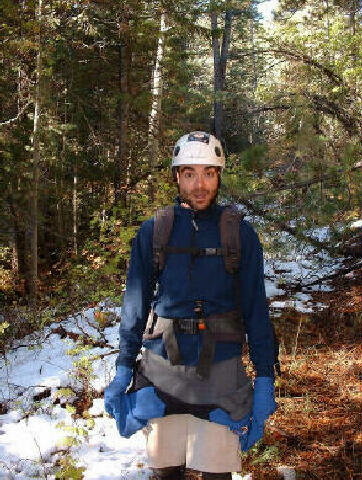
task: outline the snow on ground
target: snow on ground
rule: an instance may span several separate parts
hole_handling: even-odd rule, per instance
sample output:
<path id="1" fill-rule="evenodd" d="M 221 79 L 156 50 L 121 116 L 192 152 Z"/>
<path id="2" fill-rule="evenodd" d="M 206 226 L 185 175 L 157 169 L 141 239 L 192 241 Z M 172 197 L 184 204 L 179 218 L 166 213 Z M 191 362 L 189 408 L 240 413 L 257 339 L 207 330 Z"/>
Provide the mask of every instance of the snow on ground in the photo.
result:
<path id="1" fill-rule="evenodd" d="M 150 474 L 145 451 L 145 438 L 141 430 L 129 439 L 125 439 L 119 436 L 114 420 L 104 414 L 103 398 L 95 398 L 89 412 L 93 421 L 81 418 L 74 420 L 66 405 L 73 397 L 67 398 L 65 391 L 59 396 L 59 389 L 71 386 L 76 391 L 79 385 L 74 376 L 74 362 L 83 356 L 94 357 L 104 354 L 93 362 L 94 378 L 91 383 L 94 390 L 100 394 L 113 375 L 117 352 L 111 353 L 118 347 L 118 324 L 105 329 L 101 336 L 109 343 L 106 347 L 81 351 L 78 355 L 70 356 L 68 351 L 76 346 L 76 342 L 68 338 L 61 339 L 60 334 L 51 332 L 58 329 L 59 324 L 55 323 L 45 329 L 41 334 L 28 336 L 23 339 L 0 360 L 0 403 L 9 406 L 9 412 L 0 416 L 0 479 L 25 480 L 45 478 L 50 480 L 55 479 L 54 463 L 67 454 L 64 441 L 67 436 L 73 438 L 73 443 L 68 452 L 76 461 L 77 467 L 85 467 L 84 480 L 147 480 Z M 86 332 L 94 338 L 99 338 L 100 334 L 93 325 L 95 309 L 91 308 L 62 322 L 62 327 L 69 333 Z M 233 478 L 247 480 L 251 478 L 237 475 Z M 85 435 L 80 431 L 83 427 Z"/>
<path id="2" fill-rule="evenodd" d="M 119 436 L 114 420 L 104 415 L 103 398 L 96 398 L 89 412 L 95 424 L 87 428 L 87 420 L 81 419 L 75 421 L 65 407 L 66 398 L 59 397 L 60 404 L 54 404 L 57 399 L 57 391 L 60 387 L 77 386 L 72 375 L 74 369 L 73 361 L 84 355 L 91 356 L 108 353 L 105 357 L 94 362 L 94 373 L 97 378 L 91 382 L 94 389 L 100 393 L 113 374 L 116 353 L 108 354 L 117 347 L 118 325 L 106 329 L 104 336 L 110 344 L 105 348 L 93 348 L 73 357 L 66 352 L 75 347 L 75 341 L 68 338 L 61 339 L 59 334 L 51 333 L 53 329 L 58 329 L 59 325 L 54 324 L 46 328 L 41 336 L 31 335 L 21 340 L 21 347 L 8 352 L 0 362 L 0 402 L 10 406 L 9 413 L 0 416 L 0 478 L 12 478 L 18 480 L 37 478 L 55 478 L 52 470 L 55 460 L 65 454 L 62 441 L 68 435 L 80 440 L 80 445 L 71 447 L 70 452 L 77 461 L 77 466 L 85 466 L 84 478 L 89 480 L 134 479 L 146 479 L 150 475 L 146 465 L 144 433 L 139 432 L 130 439 L 124 439 Z M 94 309 L 90 309 L 74 317 L 69 317 L 62 325 L 66 331 L 75 333 L 86 332 L 96 338 L 97 330 L 87 323 L 94 321 Z M 34 396 L 46 392 L 45 397 L 34 406 Z M 86 436 L 73 430 L 74 426 L 86 428 L 87 432 Z"/>

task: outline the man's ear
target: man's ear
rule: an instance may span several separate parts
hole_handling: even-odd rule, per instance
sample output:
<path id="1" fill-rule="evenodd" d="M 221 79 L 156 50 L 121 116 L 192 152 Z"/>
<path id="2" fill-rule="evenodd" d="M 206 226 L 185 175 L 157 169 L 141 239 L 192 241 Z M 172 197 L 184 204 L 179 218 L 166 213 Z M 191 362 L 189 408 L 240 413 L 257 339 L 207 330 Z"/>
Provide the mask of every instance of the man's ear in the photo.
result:
<path id="1" fill-rule="evenodd" d="M 174 167 L 172 172 L 173 176 L 173 180 L 175 183 L 179 183 L 179 167 Z"/>

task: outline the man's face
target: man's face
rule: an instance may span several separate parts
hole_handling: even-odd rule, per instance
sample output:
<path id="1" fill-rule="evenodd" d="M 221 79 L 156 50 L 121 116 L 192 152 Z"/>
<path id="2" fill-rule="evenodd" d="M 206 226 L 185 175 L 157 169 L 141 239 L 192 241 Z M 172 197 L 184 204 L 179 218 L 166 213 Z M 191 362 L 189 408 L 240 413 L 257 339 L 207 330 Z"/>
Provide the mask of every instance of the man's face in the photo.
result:
<path id="1" fill-rule="evenodd" d="M 189 205 L 193 210 L 203 210 L 209 207 L 216 197 L 218 192 L 218 186 L 219 182 L 218 177 L 218 168 L 214 166 L 202 165 L 188 165 L 186 166 L 180 166 L 177 175 L 177 180 L 179 185 L 180 195 L 181 199 Z"/>

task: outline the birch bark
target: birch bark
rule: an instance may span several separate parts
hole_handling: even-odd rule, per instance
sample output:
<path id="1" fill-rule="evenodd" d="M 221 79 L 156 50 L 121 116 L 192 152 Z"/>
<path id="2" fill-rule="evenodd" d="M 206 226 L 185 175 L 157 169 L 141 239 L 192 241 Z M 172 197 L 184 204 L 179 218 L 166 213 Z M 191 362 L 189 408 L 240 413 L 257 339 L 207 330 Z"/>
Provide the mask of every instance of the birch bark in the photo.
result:
<path id="1" fill-rule="evenodd" d="M 158 40 L 156 59 L 152 75 L 152 85 L 151 89 L 152 99 L 152 103 L 149 116 L 148 143 L 148 166 L 149 170 L 148 181 L 148 193 L 150 201 L 154 201 L 155 186 L 154 177 L 155 165 L 156 167 L 159 157 L 159 142 L 160 120 L 162 104 L 163 74 L 163 69 L 162 65 L 165 47 L 165 33 L 167 29 L 167 22 L 166 15 L 163 11 L 161 15 L 160 24 L 160 34 Z"/>
<path id="2" fill-rule="evenodd" d="M 233 15 L 233 10 L 228 4 L 225 12 L 224 29 L 223 27 L 221 50 L 220 48 L 218 24 L 218 16 L 216 11 L 211 10 L 211 26 L 212 44 L 214 59 L 214 134 L 220 139 L 222 138 L 223 130 L 223 105 L 222 94 L 225 88 L 227 59 L 231 38 L 231 31 Z"/>

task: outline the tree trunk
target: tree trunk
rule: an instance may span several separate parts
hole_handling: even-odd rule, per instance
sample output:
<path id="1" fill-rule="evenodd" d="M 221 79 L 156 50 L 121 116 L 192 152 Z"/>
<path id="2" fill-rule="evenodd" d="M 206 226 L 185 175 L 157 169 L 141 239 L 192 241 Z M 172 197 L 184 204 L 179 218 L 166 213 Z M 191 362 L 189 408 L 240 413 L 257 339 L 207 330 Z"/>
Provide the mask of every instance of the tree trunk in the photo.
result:
<path id="1" fill-rule="evenodd" d="M 151 89 L 152 99 L 152 104 L 149 116 L 148 145 L 148 165 L 149 169 L 148 184 L 148 193 L 150 201 L 154 202 L 154 192 L 155 188 L 154 181 L 154 170 L 159 158 L 159 135 L 160 119 L 162 100 L 163 75 L 162 68 L 162 63 L 164 54 L 165 44 L 166 20 L 166 15 L 163 11 L 161 15 L 160 26 L 160 32 L 157 49 L 155 65 L 152 74 L 152 85 Z"/>
<path id="2" fill-rule="evenodd" d="M 32 190 L 30 196 L 30 220 L 29 224 L 30 250 L 29 275 L 29 301 L 32 306 L 36 306 L 38 266 L 38 213 L 38 193 L 39 175 L 40 153 L 40 135 L 41 95 L 40 89 L 41 65 L 41 32 L 42 10 L 42 0 L 38 0 L 36 12 L 36 17 L 38 28 L 38 32 L 37 36 L 38 46 L 36 61 L 35 93 L 34 104 L 33 145 L 33 166 L 32 164 L 33 175 Z"/>
<path id="3" fill-rule="evenodd" d="M 21 259 L 20 254 L 24 252 L 20 250 L 21 241 L 20 236 L 20 230 L 18 218 L 18 213 L 15 208 L 14 204 L 13 195 L 13 191 L 11 181 L 9 184 L 9 192 L 6 199 L 9 209 L 11 221 L 10 232 L 10 245 L 12 249 L 12 258 L 11 263 L 12 277 L 14 280 L 14 284 L 18 284 L 20 269 L 20 263 Z"/>
<path id="4" fill-rule="evenodd" d="M 227 59 L 231 36 L 231 30 L 233 14 L 233 10 L 227 6 L 225 13 L 225 21 L 222 38 L 221 52 L 220 47 L 218 29 L 218 17 L 215 11 L 211 11 L 211 27 L 212 43 L 214 59 L 214 132 L 217 138 L 222 138 L 223 130 L 223 103 L 222 94 L 225 87 L 226 71 Z"/>
<path id="5" fill-rule="evenodd" d="M 258 85 L 258 80 L 256 60 L 255 47 L 254 19 L 251 19 L 251 30 L 252 52 L 253 79 L 253 90 L 252 94 L 253 100 L 253 109 L 256 105 L 256 92 Z M 259 134 L 258 134 L 260 126 L 260 113 L 257 113 L 251 117 L 251 127 L 249 135 L 249 143 L 251 144 L 258 143 L 259 139 Z"/>
<path id="6" fill-rule="evenodd" d="M 58 174 L 55 179 L 56 187 L 56 197 L 57 201 L 56 206 L 56 215 L 57 219 L 56 221 L 57 229 L 59 237 L 58 244 L 59 250 L 58 259 L 62 256 L 64 248 L 64 238 L 65 234 L 63 214 L 63 170 L 65 166 L 66 158 L 66 136 L 63 131 L 62 140 L 62 148 L 60 154 L 60 162 L 59 166 L 56 170 Z M 57 162 L 58 164 L 58 157 Z"/>
<path id="7" fill-rule="evenodd" d="M 73 254 L 76 256 L 78 253 L 78 213 L 77 190 L 77 160 L 75 160 L 73 179 Z"/>
<path id="8" fill-rule="evenodd" d="M 126 190 L 128 165 L 127 160 L 127 135 L 129 112 L 129 83 L 130 59 L 131 52 L 130 47 L 129 16 L 128 12 L 124 10 L 120 19 L 120 30 L 119 59 L 119 81 L 120 99 L 117 110 L 119 125 L 119 135 L 116 142 L 114 181 L 114 200 L 115 204 L 119 203 L 124 208 L 126 204 Z"/>

